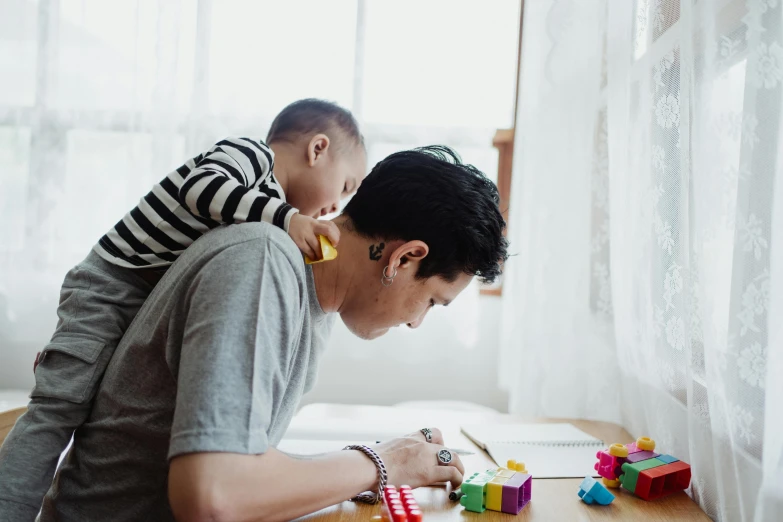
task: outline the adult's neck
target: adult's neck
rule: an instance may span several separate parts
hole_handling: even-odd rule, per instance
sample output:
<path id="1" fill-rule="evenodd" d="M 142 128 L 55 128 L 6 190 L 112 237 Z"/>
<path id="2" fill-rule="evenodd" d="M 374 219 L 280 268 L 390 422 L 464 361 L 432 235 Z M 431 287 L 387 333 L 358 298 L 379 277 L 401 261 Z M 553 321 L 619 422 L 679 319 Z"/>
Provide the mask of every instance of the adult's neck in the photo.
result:
<path id="1" fill-rule="evenodd" d="M 362 259 L 361 255 L 366 249 L 366 240 L 364 240 L 347 226 L 348 218 L 341 216 L 331 220 L 340 228 L 340 241 L 337 247 L 338 255 L 336 259 L 312 265 L 315 286 L 318 299 L 322 309 L 328 313 L 340 311 L 352 286 L 357 278 L 361 277 L 363 267 L 360 261 Z"/>

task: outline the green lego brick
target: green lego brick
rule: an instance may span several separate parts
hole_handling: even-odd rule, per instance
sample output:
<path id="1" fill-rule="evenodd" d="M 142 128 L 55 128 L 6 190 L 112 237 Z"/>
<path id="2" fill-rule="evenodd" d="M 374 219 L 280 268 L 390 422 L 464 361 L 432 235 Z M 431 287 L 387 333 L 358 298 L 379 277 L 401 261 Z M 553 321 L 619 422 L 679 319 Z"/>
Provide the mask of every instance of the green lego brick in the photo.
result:
<path id="1" fill-rule="evenodd" d="M 635 490 L 638 478 L 640 472 L 649 469 L 665 465 L 667 463 L 656 458 L 652 458 L 634 463 L 623 463 L 622 468 L 623 474 L 619 477 L 623 487 L 632 492 L 635 492 Z"/>
<path id="2" fill-rule="evenodd" d="M 485 511 L 486 507 L 486 500 L 487 486 L 488 482 L 494 478 L 496 471 L 492 470 L 487 470 L 486 472 L 478 473 L 474 473 L 471 477 L 464 481 L 461 487 L 463 494 L 459 501 L 467 510 L 481 513 Z"/>

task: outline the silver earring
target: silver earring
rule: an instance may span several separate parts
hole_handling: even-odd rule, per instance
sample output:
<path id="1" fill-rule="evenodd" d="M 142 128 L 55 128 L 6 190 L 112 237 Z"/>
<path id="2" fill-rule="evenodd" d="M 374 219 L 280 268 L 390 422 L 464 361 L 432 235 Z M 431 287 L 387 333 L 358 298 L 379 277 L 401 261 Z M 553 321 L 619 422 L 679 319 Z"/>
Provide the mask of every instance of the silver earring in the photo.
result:
<path id="1" fill-rule="evenodd" d="M 397 269 L 393 267 L 393 272 L 391 276 L 387 276 L 387 270 L 391 267 L 387 265 L 382 272 L 382 276 L 381 281 L 383 286 L 388 287 L 392 285 L 393 281 L 397 274 Z"/>

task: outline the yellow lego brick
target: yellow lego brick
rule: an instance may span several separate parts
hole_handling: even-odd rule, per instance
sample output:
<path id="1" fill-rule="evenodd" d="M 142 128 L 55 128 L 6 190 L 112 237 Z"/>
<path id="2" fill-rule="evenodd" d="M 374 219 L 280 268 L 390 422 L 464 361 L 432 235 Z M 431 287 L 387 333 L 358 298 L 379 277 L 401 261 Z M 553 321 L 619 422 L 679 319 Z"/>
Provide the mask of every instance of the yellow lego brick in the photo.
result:
<path id="1" fill-rule="evenodd" d="M 496 477 L 508 478 L 512 477 L 515 473 L 515 471 L 507 469 L 501 468 L 499 468 Z"/>
<path id="2" fill-rule="evenodd" d="M 614 443 L 609 447 L 608 451 L 610 455 L 617 457 L 625 458 L 628 457 L 628 449 L 622 444 L 618 443 Z"/>
<path id="3" fill-rule="evenodd" d="M 656 445 L 654 440 L 648 437 L 639 437 L 636 442 L 636 446 L 641 450 L 648 451 L 653 451 Z"/>
<path id="4" fill-rule="evenodd" d="M 305 260 L 306 264 L 311 264 L 318 263 L 335 259 L 338 254 L 336 249 L 331 243 L 328 238 L 322 235 L 318 235 L 319 240 L 321 249 L 321 259 L 313 260 L 306 256 L 305 255 Z"/>
<path id="5" fill-rule="evenodd" d="M 527 473 L 524 462 L 518 462 L 512 458 L 507 461 L 507 468 L 510 470 L 523 473 Z"/>
<path id="6" fill-rule="evenodd" d="M 505 484 L 508 478 L 499 476 L 499 474 L 487 483 L 486 509 L 497 511 L 501 511 L 502 505 L 503 484 Z"/>

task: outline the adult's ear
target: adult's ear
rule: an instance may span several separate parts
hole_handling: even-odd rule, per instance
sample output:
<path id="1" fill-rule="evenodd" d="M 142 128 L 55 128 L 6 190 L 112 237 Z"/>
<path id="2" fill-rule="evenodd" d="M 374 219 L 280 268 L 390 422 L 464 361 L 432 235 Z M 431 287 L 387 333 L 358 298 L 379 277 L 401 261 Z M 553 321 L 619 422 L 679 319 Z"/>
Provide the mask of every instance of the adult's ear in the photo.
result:
<path id="1" fill-rule="evenodd" d="M 389 265 L 393 268 L 407 268 L 413 264 L 417 264 L 423 260 L 429 253 L 429 248 L 427 244 L 419 240 L 412 240 L 401 245 L 392 252 L 389 261 Z"/>

